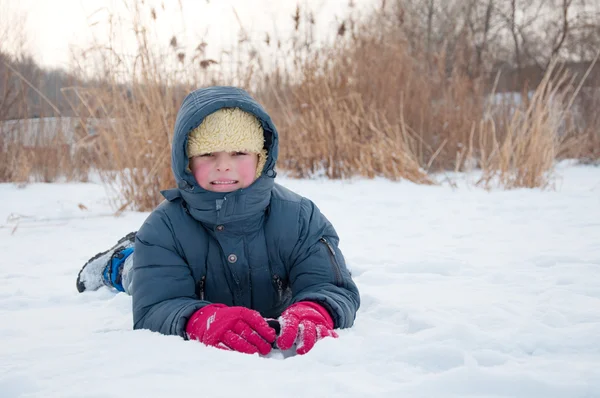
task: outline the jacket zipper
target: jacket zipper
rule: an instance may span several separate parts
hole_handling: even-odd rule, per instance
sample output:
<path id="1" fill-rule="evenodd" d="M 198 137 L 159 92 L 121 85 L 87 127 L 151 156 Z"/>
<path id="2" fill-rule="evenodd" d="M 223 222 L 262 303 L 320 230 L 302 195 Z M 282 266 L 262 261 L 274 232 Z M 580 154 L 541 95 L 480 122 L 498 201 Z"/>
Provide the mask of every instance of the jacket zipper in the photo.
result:
<path id="1" fill-rule="evenodd" d="M 196 285 L 197 287 L 197 291 L 196 293 L 200 300 L 204 300 L 205 298 L 205 289 L 206 275 L 204 275 L 199 282 L 198 281 Z"/>
<path id="2" fill-rule="evenodd" d="M 331 262 L 333 266 L 336 278 L 336 282 L 338 286 L 342 286 L 343 280 L 340 266 L 337 260 L 336 256 L 335 251 L 329 242 L 323 237 L 322 238 L 321 236 L 320 241 L 325 244 L 328 249 Z"/>
<path id="3" fill-rule="evenodd" d="M 201 278 L 196 284 L 196 294 L 199 298 L 201 300 L 205 300 L 205 294 L 206 282 L 208 270 L 208 264 L 206 260 L 205 261 L 204 274 Z"/>
<path id="4" fill-rule="evenodd" d="M 250 264 L 250 262 L 248 262 L 248 276 L 250 295 L 250 308 L 254 308 L 253 297 L 252 275 L 252 268 Z M 243 240 L 244 248 L 244 252 L 246 259 L 250 259 L 248 251 L 248 247 L 246 235 L 244 235 Z"/>

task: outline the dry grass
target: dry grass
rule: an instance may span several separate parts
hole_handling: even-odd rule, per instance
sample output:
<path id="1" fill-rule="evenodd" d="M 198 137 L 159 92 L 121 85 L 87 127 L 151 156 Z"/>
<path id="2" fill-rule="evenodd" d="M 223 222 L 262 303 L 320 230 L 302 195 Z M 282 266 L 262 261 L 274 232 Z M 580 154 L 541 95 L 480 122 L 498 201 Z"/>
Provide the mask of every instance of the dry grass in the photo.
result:
<path id="1" fill-rule="evenodd" d="M 25 182 L 29 180 L 29 176 L 31 173 L 30 167 L 27 165 L 25 152 L 22 146 L 14 143 L 2 135 L 0 135 L 0 182 Z"/>
<path id="2" fill-rule="evenodd" d="M 281 149 L 282 166 L 301 178 L 320 172 L 331 178 L 343 178 L 355 175 L 370 177 L 379 176 L 394 179 L 405 179 L 421 183 L 431 183 L 428 172 L 455 167 L 456 153 L 467 139 L 471 125 L 481 119 L 483 94 L 481 85 L 457 73 L 448 75 L 442 66 L 446 61 L 441 54 L 432 69 L 424 68 L 424 60 L 412 54 L 404 40 L 381 40 L 379 27 L 372 23 L 356 27 L 352 38 L 303 61 L 294 76 L 294 83 L 264 84 L 259 91 L 259 98 L 272 113 L 282 135 Z M 270 76 L 267 82 L 282 81 Z"/>
<path id="3" fill-rule="evenodd" d="M 378 16 L 354 24 L 330 46 L 320 49 L 297 45 L 298 37 L 292 38 L 293 53 L 280 55 L 294 59 L 292 63 L 265 72 L 254 45 L 245 44 L 250 56 L 232 52 L 230 63 L 236 66 L 229 75 L 216 61 L 197 58 L 177 52 L 163 53 L 152 48 L 145 34 L 152 29 L 134 17 L 134 31 L 138 32 L 138 51 L 131 69 L 111 45 L 88 50 L 99 67 L 96 82 L 85 87 L 66 87 L 62 90 L 78 100 L 71 105 L 82 120 L 93 118 L 103 121 L 96 128 L 96 134 L 80 140 L 68 157 L 59 154 L 60 143 L 38 153 L 18 147 L 0 153 L 8 158 L 0 163 L 0 178 L 18 182 L 39 174 L 43 180 L 51 180 L 70 167 L 72 175 L 84 175 L 92 166 L 98 170 L 104 182 L 117 190 L 116 206 L 121 209 L 151 210 L 161 201 L 160 190 L 174 186 L 170 165 L 171 139 L 177 110 L 185 94 L 196 87 L 214 84 L 238 84 L 250 90 L 269 111 L 281 134 L 280 168 L 300 178 L 323 174 L 330 178 L 369 177 L 381 176 L 395 180 L 404 179 L 423 184 L 433 184 L 431 173 L 446 170 L 464 171 L 476 167 L 484 173 L 480 183 L 484 187 L 501 186 L 506 188 L 550 186 L 554 161 L 562 156 L 600 158 L 600 118 L 586 118 L 585 123 L 578 121 L 579 114 L 598 115 L 580 106 L 572 110 L 571 103 L 578 93 L 577 83 L 553 65 L 531 97 L 519 103 L 491 103 L 485 77 L 470 75 L 462 65 L 460 47 L 455 54 L 427 53 L 411 45 L 393 23 L 387 23 Z M 179 61 L 178 68 L 169 69 L 164 66 L 169 56 Z"/>
<path id="4" fill-rule="evenodd" d="M 110 186 L 119 194 L 116 199 L 116 206 L 123 209 L 129 207 L 141 210 L 150 210 L 160 202 L 160 190 L 174 186 L 174 181 L 170 168 L 172 128 L 174 124 L 178 105 L 175 94 L 157 85 L 136 83 L 126 92 L 115 81 L 110 89 L 104 86 L 95 88 L 73 88 L 85 106 L 79 109 L 80 114 L 93 115 L 104 121 L 96 130 L 96 137 L 79 147 L 86 150 L 89 156 L 93 156 L 95 166 L 103 182 Z"/>
<path id="5" fill-rule="evenodd" d="M 552 172 L 557 154 L 560 149 L 565 132 L 560 129 L 565 127 L 569 109 L 569 101 L 568 94 L 572 86 L 567 82 L 568 76 L 564 72 L 555 77 L 553 74 L 555 63 L 549 69 L 541 83 L 530 98 L 509 109 L 512 115 L 503 114 L 504 120 L 495 120 L 490 116 L 480 124 L 479 139 L 479 162 L 483 175 L 479 183 L 489 188 L 492 183 L 508 189 L 546 187 L 552 182 Z M 497 125 L 502 126 L 498 132 Z"/>
<path id="6" fill-rule="evenodd" d="M 575 109 L 569 121 L 575 126 L 569 133 L 565 139 L 557 158 L 561 159 L 579 159 L 581 163 L 600 165 L 600 112 L 596 111 L 600 108 L 600 89 L 583 88 L 576 98 L 573 107 Z"/>
<path id="7" fill-rule="evenodd" d="M 322 174 L 333 179 L 348 178 L 356 175 L 367 177 L 383 176 L 392 179 L 406 179 L 414 182 L 431 184 L 431 180 L 421 168 L 415 154 L 416 141 L 409 136 L 405 126 L 390 123 L 383 112 L 375 107 L 367 105 L 359 93 L 353 93 L 343 96 L 333 91 L 326 81 L 311 88 L 308 96 L 298 96 L 293 92 L 286 95 L 282 93 L 273 93 L 277 100 L 274 112 L 282 137 L 280 167 L 296 177 L 304 178 Z"/>
<path id="8" fill-rule="evenodd" d="M 5 122 L 0 137 L 0 181 L 7 181 L 24 183 L 31 182 L 54 182 L 59 180 L 74 181 L 87 181 L 91 165 L 86 157 L 82 157 L 80 153 L 71 149 L 71 142 L 73 138 L 65 130 L 65 122 L 72 122 L 72 119 L 51 118 L 37 118 L 35 119 L 24 119 L 17 122 Z"/>
<path id="9" fill-rule="evenodd" d="M 470 140 L 469 148 L 473 148 L 472 153 L 478 148 L 478 162 L 483 175 L 478 183 L 488 188 L 498 185 L 506 189 L 521 188 L 545 188 L 552 185 L 554 165 L 562 153 L 578 153 L 578 158 L 582 158 L 581 151 L 594 148 L 594 143 L 589 141 L 590 131 L 578 128 L 576 121 L 578 116 L 573 110 L 573 104 L 580 92 L 585 76 L 578 80 L 570 75 L 555 62 L 552 62 L 539 85 L 530 97 L 523 95 L 524 100 L 513 105 L 500 104 L 500 114 L 492 117 L 492 111 L 488 108 L 485 119 L 479 124 L 478 144 Z M 594 124 L 587 123 L 587 128 Z"/>

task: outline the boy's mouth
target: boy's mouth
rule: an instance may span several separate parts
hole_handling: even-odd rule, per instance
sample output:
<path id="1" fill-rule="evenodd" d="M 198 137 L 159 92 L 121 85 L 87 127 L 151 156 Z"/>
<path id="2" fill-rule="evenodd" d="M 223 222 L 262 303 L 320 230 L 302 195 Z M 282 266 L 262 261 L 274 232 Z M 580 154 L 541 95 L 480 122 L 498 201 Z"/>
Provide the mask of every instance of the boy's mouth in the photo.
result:
<path id="1" fill-rule="evenodd" d="M 209 184 L 214 185 L 233 185 L 238 183 L 238 181 L 236 180 L 215 180 L 217 181 L 213 181 Z"/>

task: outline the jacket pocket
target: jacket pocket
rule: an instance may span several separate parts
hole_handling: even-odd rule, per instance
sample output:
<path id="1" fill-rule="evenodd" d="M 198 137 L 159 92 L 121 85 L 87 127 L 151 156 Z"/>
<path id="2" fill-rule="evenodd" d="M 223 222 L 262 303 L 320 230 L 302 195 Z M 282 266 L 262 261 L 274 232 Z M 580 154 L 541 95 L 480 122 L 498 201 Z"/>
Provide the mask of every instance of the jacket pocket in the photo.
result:
<path id="1" fill-rule="evenodd" d="M 329 254 L 330 262 L 334 271 L 336 286 L 343 286 L 343 280 L 341 268 L 337 258 L 336 253 L 333 247 L 330 243 L 325 237 L 322 237 L 318 240 L 325 245 Z"/>

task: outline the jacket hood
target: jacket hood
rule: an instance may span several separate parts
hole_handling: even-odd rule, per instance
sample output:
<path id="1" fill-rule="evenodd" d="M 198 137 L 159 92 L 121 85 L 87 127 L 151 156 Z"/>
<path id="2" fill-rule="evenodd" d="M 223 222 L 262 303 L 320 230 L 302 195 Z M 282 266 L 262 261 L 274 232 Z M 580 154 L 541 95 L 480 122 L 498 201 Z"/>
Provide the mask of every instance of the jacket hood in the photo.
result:
<path id="1" fill-rule="evenodd" d="M 195 90 L 186 96 L 179 110 L 176 120 L 172 144 L 172 169 L 178 188 L 162 192 L 167 200 L 172 200 L 176 197 L 182 197 L 188 206 L 192 216 L 200 221 L 212 223 L 221 223 L 240 220 L 265 209 L 270 200 L 270 192 L 273 186 L 276 173 L 275 168 L 278 155 L 278 133 L 270 117 L 261 105 L 245 91 L 237 87 L 223 86 L 215 86 Z M 265 137 L 265 147 L 268 152 L 267 161 L 260 176 L 253 184 L 246 188 L 227 193 L 219 193 L 206 190 L 199 186 L 188 166 L 189 161 L 186 150 L 189 133 L 201 124 L 205 117 L 219 109 L 237 107 L 256 116 L 262 125 Z"/>

